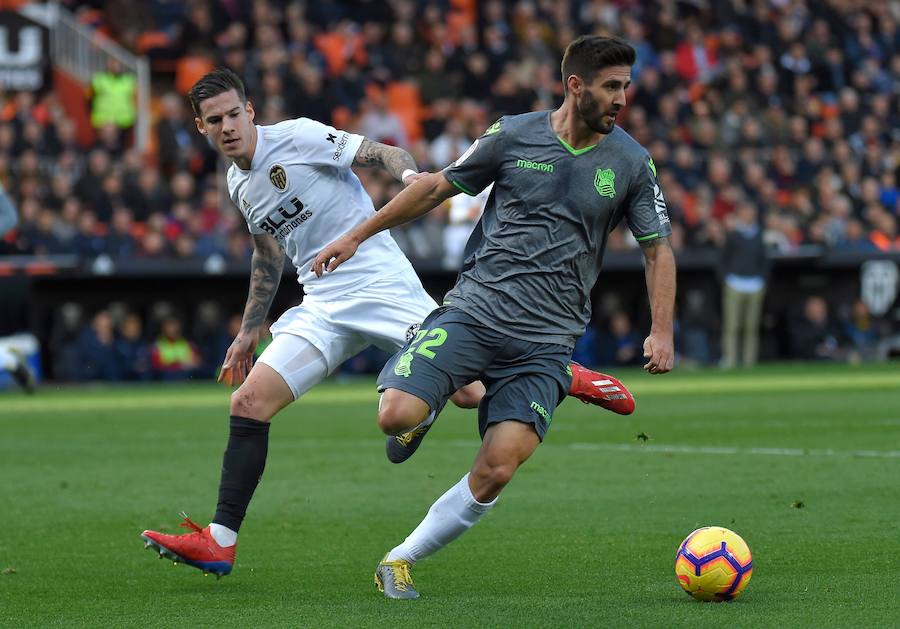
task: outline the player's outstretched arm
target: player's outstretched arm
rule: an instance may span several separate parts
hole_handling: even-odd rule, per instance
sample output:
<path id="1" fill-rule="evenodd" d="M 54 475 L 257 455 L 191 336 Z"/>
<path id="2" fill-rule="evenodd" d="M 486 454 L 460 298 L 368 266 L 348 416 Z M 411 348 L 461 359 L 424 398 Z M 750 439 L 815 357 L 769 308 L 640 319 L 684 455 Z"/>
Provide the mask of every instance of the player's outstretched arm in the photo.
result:
<path id="1" fill-rule="evenodd" d="M 669 372 L 674 366 L 674 349 L 673 318 L 676 287 L 676 266 L 673 252 L 667 238 L 660 238 L 649 242 L 641 244 L 645 260 L 645 274 L 651 308 L 652 325 L 650 334 L 644 342 L 644 355 L 648 360 L 644 367 L 650 374 L 659 374 Z"/>
<path id="2" fill-rule="evenodd" d="M 425 174 L 419 173 L 414 159 L 408 152 L 401 148 L 387 145 L 373 141 L 368 138 L 364 138 L 353 160 L 353 166 L 377 166 L 383 168 L 404 185 L 409 185 L 415 180 L 424 176 Z"/>
<path id="3" fill-rule="evenodd" d="M 274 237 L 265 234 L 253 235 L 254 249 L 251 264 L 251 275 L 248 299 L 244 310 L 241 329 L 228 350 L 220 372 L 219 381 L 223 381 L 230 385 L 239 385 L 244 381 L 252 366 L 252 357 L 259 339 L 260 331 L 280 282 L 284 258 L 284 254 Z"/>
<path id="4" fill-rule="evenodd" d="M 322 249 L 314 259 L 311 270 L 320 278 L 325 271 L 332 272 L 341 264 L 353 256 L 360 244 L 378 232 L 409 222 L 425 214 L 444 201 L 459 192 L 444 176 L 442 172 L 426 174 L 402 191 L 379 211 Z"/>

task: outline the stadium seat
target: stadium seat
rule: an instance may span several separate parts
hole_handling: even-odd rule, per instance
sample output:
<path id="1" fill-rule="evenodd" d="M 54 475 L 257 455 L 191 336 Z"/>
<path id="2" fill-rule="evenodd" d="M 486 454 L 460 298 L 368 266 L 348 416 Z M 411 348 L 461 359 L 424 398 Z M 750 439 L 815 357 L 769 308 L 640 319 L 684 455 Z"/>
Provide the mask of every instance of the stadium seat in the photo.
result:
<path id="1" fill-rule="evenodd" d="M 422 112 L 422 106 L 418 88 L 414 83 L 397 81 L 388 84 L 386 89 L 388 101 L 388 108 L 399 117 L 410 140 L 415 141 L 422 137 L 422 128 L 421 124 Z"/>
<path id="2" fill-rule="evenodd" d="M 176 64 L 175 73 L 175 87 L 178 92 L 185 95 L 189 92 L 192 85 L 207 73 L 213 70 L 215 66 L 213 61 L 209 57 L 201 55 L 188 55 L 179 59 Z"/>

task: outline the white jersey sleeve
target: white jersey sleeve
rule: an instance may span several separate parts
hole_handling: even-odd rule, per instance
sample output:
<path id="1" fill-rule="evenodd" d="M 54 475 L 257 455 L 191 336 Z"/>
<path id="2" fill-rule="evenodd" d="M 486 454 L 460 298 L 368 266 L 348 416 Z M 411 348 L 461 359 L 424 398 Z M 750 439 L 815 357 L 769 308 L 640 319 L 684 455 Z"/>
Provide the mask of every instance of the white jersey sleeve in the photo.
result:
<path id="1" fill-rule="evenodd" d="M 322 123 L 306 118 L 295 119 L 294 144 L 298 152 L 300 161 L 310 165 L 331 166 L 349 169 L 352 165 L 355 156 L 363 140 L 364 136 L 343 131 Z"/>

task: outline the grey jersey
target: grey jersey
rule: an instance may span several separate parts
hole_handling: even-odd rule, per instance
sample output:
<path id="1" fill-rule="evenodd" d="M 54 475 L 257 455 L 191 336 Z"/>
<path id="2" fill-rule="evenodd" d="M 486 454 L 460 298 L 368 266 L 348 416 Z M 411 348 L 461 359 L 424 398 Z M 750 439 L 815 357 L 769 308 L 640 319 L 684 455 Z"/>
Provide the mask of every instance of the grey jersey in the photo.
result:
<path id="1" fill-rule="evenodd" d="M 471 196 L 495 182 L 485 210 L 467 245 L 465 261 L 455 286 L 444 299 L 477 319 L 515 338 L 573 346 L 591 318 L 590 292 L 597 279 L 609 232 L 623 217 L 636 239 L 644 243 L 671 234 L 664 198 L 658 184 L 653 162 L 646 150 L 618 126 L 593 147 L 576 150 L 564 143 L 552 130 L 549 110 L 501 118 L 456 161 L 443 171 L 447 180 Z"/>

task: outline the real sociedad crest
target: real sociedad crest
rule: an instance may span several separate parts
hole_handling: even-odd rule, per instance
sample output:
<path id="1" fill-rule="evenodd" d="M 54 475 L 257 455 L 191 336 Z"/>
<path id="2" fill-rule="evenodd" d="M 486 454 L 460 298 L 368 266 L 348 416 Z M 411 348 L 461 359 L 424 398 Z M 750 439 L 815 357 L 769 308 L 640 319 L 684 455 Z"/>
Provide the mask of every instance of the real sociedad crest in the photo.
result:
<path id="1" fill-rule="evenodd" d="M 287 175 L 284 167 L 279 164 L 273 164 L 268 171 L 268 176 L 271 183 L 278 191 L 283 192 L 286 190 L 288 183 Z"/>

